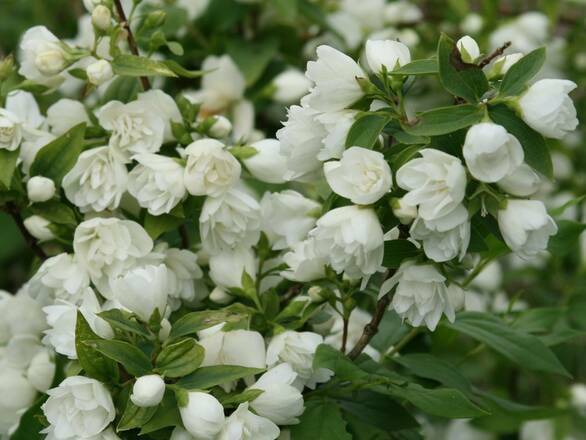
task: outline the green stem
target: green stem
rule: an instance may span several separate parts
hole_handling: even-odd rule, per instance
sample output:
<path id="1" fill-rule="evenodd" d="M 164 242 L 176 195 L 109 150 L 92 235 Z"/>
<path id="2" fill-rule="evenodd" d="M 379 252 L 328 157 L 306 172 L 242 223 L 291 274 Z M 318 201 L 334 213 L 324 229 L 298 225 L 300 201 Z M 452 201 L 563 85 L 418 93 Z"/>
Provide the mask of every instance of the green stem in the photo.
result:
<path id="1" fill-rule="evenodd" d="M 420 328 L 418 327 L 414 327 L 395 345 L 391 348 L 387 354 L 390 357 L 397 353 L 406 345 L 420 332 Z"/>

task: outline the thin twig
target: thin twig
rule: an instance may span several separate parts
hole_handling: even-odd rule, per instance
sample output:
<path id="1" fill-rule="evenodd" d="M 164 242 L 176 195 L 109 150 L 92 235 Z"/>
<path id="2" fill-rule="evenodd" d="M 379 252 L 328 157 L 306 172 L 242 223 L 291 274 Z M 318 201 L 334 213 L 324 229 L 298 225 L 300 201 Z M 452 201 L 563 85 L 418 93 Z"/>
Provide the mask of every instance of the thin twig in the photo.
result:
<path id="1" fill-rule="evenodd" d="M 344 353 L 346 352 L 347 346 L 348 333 L 349 319 L 348 317 L 344 317 L 343 320 L 343 328 L 342 339 L 341 352 Z"/>
<path id="2" fill-rule="evenodd" d="M 180 233 L 182 247 L 185 249 L 190 249 L 190 241 L 188 232 L 187 228 L 185 224 L 183 224 L 179 226 L 179 235 Z"/>
<path id="3" fill-rule="evenodd" d="M 497 57 L 502 55 L 507 48 L 511 46 L 511 42 L 509 41 L 508 41 L 498 48 L 496 50 L 479 62 L 478 67 L 482 68 L 489 64 L 491 61 Z"/>
<path id="4" fill-rule="evenodd" d="M 24 225 L 22 217 L 16 206 L 11 203 L 7 203 L 5 210 L 13 219 L 21 233 L 27 244 L 32 250 L 41 260 L 45 260 L 47 256 L 38 243 L 36 238 L 33 237 Z"/>
<path id="5" fill-rule="evenodd" d="M 391 348 L 387 354 L 388 357 L 392 356 L 397 353 L 408 343 L 419 333 L 420 329 L 420 327 L 413 327 L 396 345 Z"/>
<path id="6" fill-rule="evenodd" d="M 113 0 L 119 17 L 120 24 L 125 30 L 127 34 L 127 38 L 130 50 L 135 56 L 139 56 L 139 52 L 137 44 L 127 19 L 122 5 L 120 0 Z M 141 75 L 140 79 L 142 86 L 145 91 L 149 90 L 151 87 L 148 77 L 142 76 Z"/>

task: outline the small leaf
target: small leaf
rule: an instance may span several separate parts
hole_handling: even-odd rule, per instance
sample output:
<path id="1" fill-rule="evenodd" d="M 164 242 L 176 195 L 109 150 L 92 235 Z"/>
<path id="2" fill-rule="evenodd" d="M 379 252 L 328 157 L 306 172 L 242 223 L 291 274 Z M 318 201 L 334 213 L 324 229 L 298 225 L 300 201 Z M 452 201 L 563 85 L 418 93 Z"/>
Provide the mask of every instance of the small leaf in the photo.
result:
<path id="1" fill-rule="evenodd" d="M 76 163 L 77 159 L 83 148 L 83 144 L 86 126 L 85 122 L 75 126 L 68 131 L 39 150 L 30 168 L 30 175 L 35 176 L 40 175 L 52 179 L 58 187 L 61 183 L 62 179 Z"/>
<path id="2" fill-rule="evenodd" d="M 120 76 L 113 80 L 106 90 L 101 100 L 102 104 L 104 104 L 113 100 L 117 100 L 126 103 L 135 100 L 140 90 L 140 84 L 134 77 Z"/>
<path id="3" fill-rule="evenodd" d="M 164 214 L 156 216 L 146 213 L 144 221 L 144 227 L 147 232 L 152 239 L 156 239 L 165 233 L 176 229 L 183 224 L 185 220 L 177 217 L 170 214 Z"/>
<path id="4" fill-rule="evenodd" d="M 86 375 L 105 383 L 113 382 L 117 382 L 119 373 L 117 364 L 92 347 L 87 345 L 86 342 L 92 340 L 97 340 L 98 336 L 93 331 L 87 322 L 82 313 L 78 311 L 76 321 L 76 328 L 75 343 L 78 360 Z"/>
<path id="5" fill-rule="evenodd" d="M 6 189 L 10 188 L 13 175 L 16 168 L 17 160 L 19 156 L 19 150 L 9 151 L 4 149 L 0 149 L 0 183 L 2 183 Z"/>
<path id="6" fill-rule="evenodd" d="M 177 77 L 177 75 L 168 65 L 161 61 L 158 61 L 144 57 L 127 54 L 116 55 L 111 64 L 114 72 L 117 75 L 133 77 L 156 76 Z"/>
<path id="7" fill-rule="evenodd" d="M 351 127 L 346 138 L 346 147 L 357 146 L 367 148 L 371 148 L 376 142 L 380 134 L 390 120 L 390 115 L 383 113 L 366 113 L 358 118 Z"/>
<path id="8" fill-rule="evenodd" d="M 182 423 L 176 400 L 173 392 L 172 392 L 167 389 L 163 398 L 163 399 L 156 409 L 156 411 L 149 421 L 143 425 L 140 431 L 141 436 L 154 432 L 167 427 L 171 427 L 182 426 Z"/>
<path id="9" fill-rule="evenodd" d="M 525 89 L 525 84 L 539 72 L 545 60 L 545 48 L 542 47 L 534 50 L 523 57 L 511 66 L 505 75 L 501 83 L 499 94 L 503 96 L 517 95 Z"/>
<path id="10" fill-rule="evenodd" d="M 554 236 L 550 237 L 548 249 L 554 256 L 564 256 L 578 248 L 580 235 L 586 230 L 586 223 L 581 223 L 570 220 L 557 220 L 558 232 Z"/>
<path id="11" fill-rule="evenodd" d="M 199 71 L 194 71 L 185 69 L 185 68 L 175 61 L 171 60 L 165 60 L 164 63 L 170 70 L 179 76 L 194 79 L 192 78 L 197 78 L 202 76 L 208 72 L 197 70 Z"/>
<path id="12" fill-rule="evenodd" d="M 153 416 L 157 410 L 158 406 L 146 407 L 138 407 L 129 398 L 127 402 L 126 407 L 118 424 L 116 429 L 118 432 L 143 427 Z"/>
<path id="13" fill-rule="evenodd" d="M 124 331 L 133 333 L 145 337 L 149 337 L 150 335 L 146 328 L 141 324 L 132 319 L 119 309 L 113 309 L 101 312 L 97 315 L 99 316 L 110 324 L 114 329 L 118 329 Z"/>
<path id="14" fill-rule="evenodd" d="M 170 338 L 177 338 L 183 336 L 189 335 L 221 323 L 232 323 L 241 321 L 249 318 L 251 310 L 247 307 L 239 304 L 234 305 L 220 310 L 209 310 L 197 312 L 192 312 L 185 315 L 180 318 L 174 323 L 170 334 Z"/>
<path id="15" fill-rule="evenodd" d="M 437 59 L 432 58 L 430 59 L 426 59 L 416 60 L 401 67 L 393 71 L 389 72 L 389 74 L 394 75 L 427 75 L 436 74 L 439 72 L 438 63 Z"/>
<path id="16" fill-rule="evenodd" d="M 436 136 L 451 133 L 470 126 L 481 121 L 484 116 L 484 110 L 480 107 L 466 104 L 462 105 L 443 107 L 423 112 L 417 115 L 417 121 L 414 125 L 403 124 L 404 129 L 408 134 L 423 136 Z"/>
<path id="17" fill-rule="evenodd" d="M 244 76 L 246 81 L 246 85 L 250 86 L 258 80 L 266 68 L 277 49 L 277 41 L 273 39 L 266 39 L 256 42 L 247 41 L 243 39 L 233 39 L 227 42 L 227 53 L 234 61 Z"/>
<path id="18" fill-rule="evenodd" d="M 48 202 L 36 203 L 30 208 L 34 213 L 41 216 L 49 221 L 53 223 L 64 225 L 75 226 L 77 225 L 77 219 L 72 208 L 65 204 L 57 201 L 46 201 Z"/>
<path id="19" fill-rule="evenodd" d="M 263 369 L 245 367 L 229 365 L 220 365 L 214 366 L 201 367 L 191 374 L 179 380 L 177 385 L 185 389 L 208 389 L 226 382 L 229 382 L 262 373 Z"/>
<path id="20" fill-rule="evenodd" d="M 331 440 L 352 440 L 352 436 L 346 431 L 346 423 L 342 416 L 339 405 L 334 400 L 328 399 L 314 399 L 306 402 L 305 410 L 300 419 L 300 423 L 296 425 L 291 426 L 290 431 L 292 440 L 306 440 L 310 439 Z"/>
<path id="21" fill-rule="evenodd" d="M 138 377 L 147 374 L 151 371 L 151 363 L 148 357 L 136 346 L 126 342 L 115 340 L 106 340 L 95 339 L 84 341 L 84 344 L 98 351 L 109 358 L 123 365 L 126 370 L 131 374 Z"/>
<path id="22" fill-rule="evenodd" d="M 220 401 L 224 407 L 231 407 L 238 406 L 239 404 L 255 400 L 255 399 L 261 395 L 265 391 L 258 389 L 253 389 L 253 388 L 244 391 L 238 394 L 230 394 L 226 397 L 220 399 Z"/>
<path id="23" fill-rule="evenodd" d="M 413 258 L 419 255 L 420 251 L 411 241 L 400 239 L 396 240 L 384 241 L 384 249 L 383 266 L 388 268 L 397 269 L 405 259 Z"/>
<path id="24" fill-rule="evenodd" d="M 197 344 L 194 339 L 188 338 L 176 343 L 166 346 L 159 354 L 156 359 L 156 370 L 165 376 L 174 378 L 185 376 L 191 373 L 200 366 L 204 358 L 205 350 L 201 345 Z"/>

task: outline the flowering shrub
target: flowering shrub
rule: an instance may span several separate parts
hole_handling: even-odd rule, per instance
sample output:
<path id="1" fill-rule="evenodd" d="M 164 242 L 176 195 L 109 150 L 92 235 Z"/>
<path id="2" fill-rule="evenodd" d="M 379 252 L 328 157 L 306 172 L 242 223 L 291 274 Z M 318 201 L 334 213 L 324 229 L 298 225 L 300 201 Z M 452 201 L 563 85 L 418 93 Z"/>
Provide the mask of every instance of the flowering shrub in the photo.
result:
<path id="1" fill-rule="evenodd" d="M 551 145 L 569 137 L 579 125 L 572 95 L 578 84 L 553 72 L 544 46 L 548 44 L 546 17 L 528 13 L 500 26 L 485 40 L 456 32 L 427 34 L 423 10 L 407 1 L 313 1 L 85 0 L 78 38 L 65 40 L 39 24 L 23 33 L 16 57 L 6 56 L 0 66 L 0 201 L 36 255 L 30 278 L 15 295 L 2 294 L 0 305 L 0 436 L 12 439 L 195 439 L 199 440 L 491 438 L 494 433 L 558 433 L 567 437 L 584 431 L 584 385 L 574 385 L 571 393 L 535 396 L 542 383 L 531 384 L 534 395 L 519 397 L 528 377 L 563 385 L 582 368 L 561 351 L 586 330 L 557 299 L 535 309 L 495 293 L 501 288 L 500 262 L 525 267 L 553 255 L 560 265 L 586 226 L 567 212 L 581 203 L 584 195 L 545 205 L 543 191 L 556 178 Z M 468 14 L 461 30 L 477 35 L 483 17 Z M 433 50 L 425 51 L 418 32 L 432 40 Z"/>

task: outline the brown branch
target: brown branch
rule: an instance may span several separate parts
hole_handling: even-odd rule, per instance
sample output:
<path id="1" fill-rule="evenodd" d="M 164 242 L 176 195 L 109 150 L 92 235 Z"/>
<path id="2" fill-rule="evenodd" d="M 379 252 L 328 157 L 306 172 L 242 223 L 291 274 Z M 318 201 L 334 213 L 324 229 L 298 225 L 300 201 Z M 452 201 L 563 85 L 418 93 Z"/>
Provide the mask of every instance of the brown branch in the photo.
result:
<path id="1" fill-rule="evenodd" d="M 127 34 L 127 38 L 130 50 L 136 56 L 140 56 L 137 44 L 124 11 L 123 7 L 120 0 L 114 0 L 115 5 L 119 19 L 120 24 L 125 30 Z M 144 91 L 150 90 L 151 86 L 148 77 L 142 76 L 141 75 L 140 80 Z"/>
<path id="2" fill-rule="evenodd" d="M 481 61 L 480 61 L 478 65 L 481 69 L 482 68 L 489 64 L 492 60 L 502 55 L 507 48 L 511 46 L 511 42 L 509 41 L 508 41 L 498 48 L 493 52 Z"/>
<path id="3" fill-rule="evenodd" d="M 342 339 L 341 352 L 344 353 L 346 352 L 347 346 L 348 334 L 349 318 L 344 316 L 343 321 L 343 328 Z"/>
<path id="4" fill-rule="evenodd" d="M 16 206 L 12 203 L 8 203 L 5 208 L 6 212 L 10 215 L 16 224 L 27 244 L 31 249 L 41 260 L 45 260 L 47 256 L 43 250 L 39 245 L 36 238 L 32 236 L 25 226 L 21 215 Z"/>
<path id="5" fill-rule="evenodd" d="M 187 228 L 185 224 L 182 224 L 179 228 L 179 235 L 180 233 L 182 247 L 185 249 L 190 249 L 190 243 L 189 234 Z"/>

